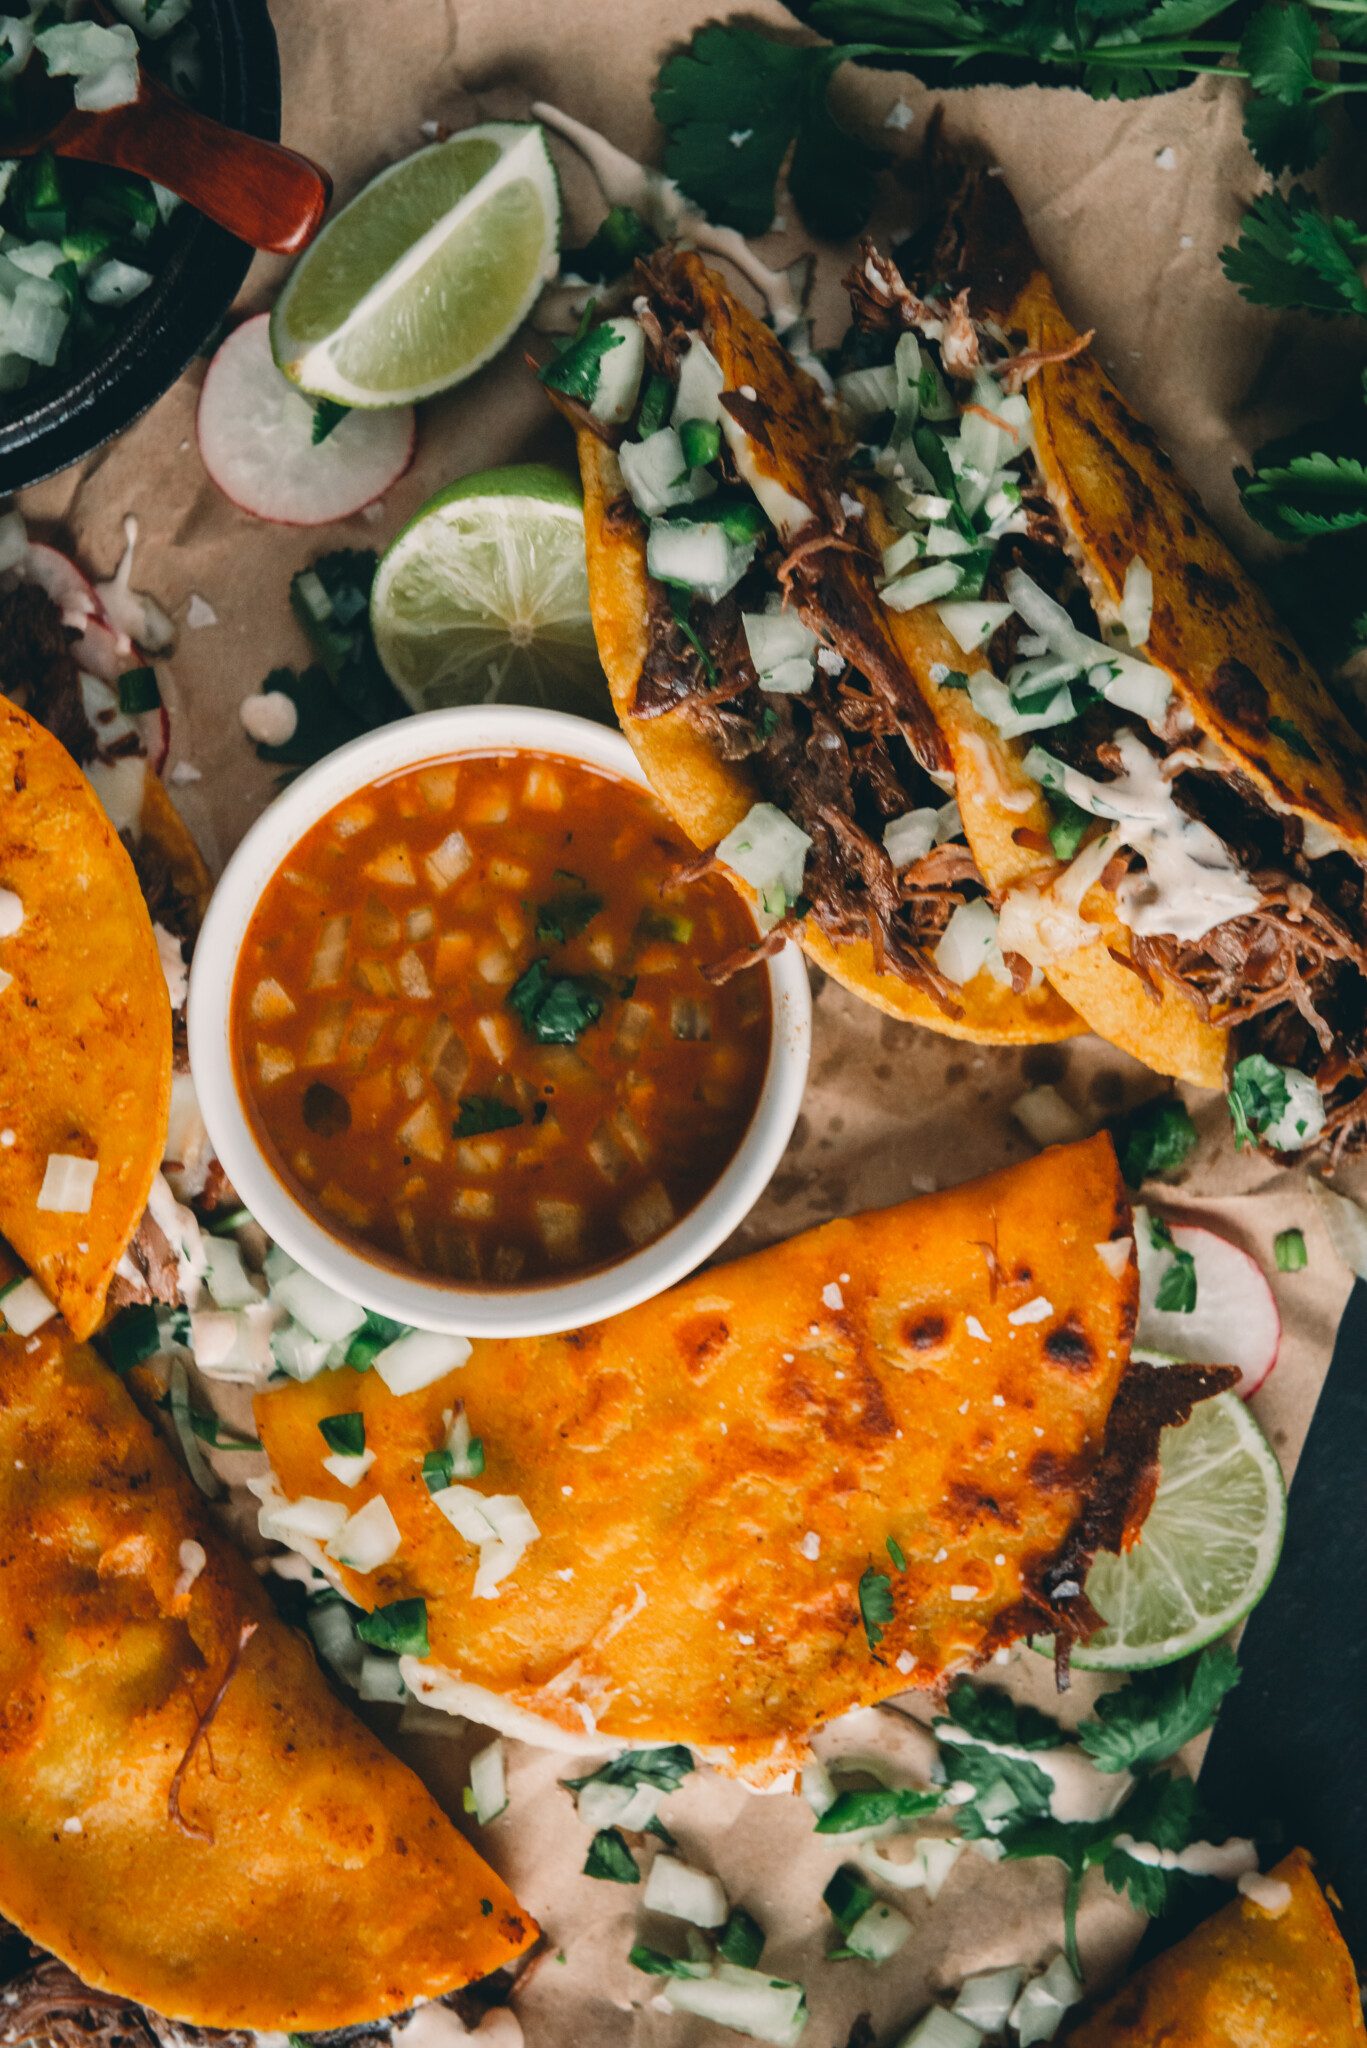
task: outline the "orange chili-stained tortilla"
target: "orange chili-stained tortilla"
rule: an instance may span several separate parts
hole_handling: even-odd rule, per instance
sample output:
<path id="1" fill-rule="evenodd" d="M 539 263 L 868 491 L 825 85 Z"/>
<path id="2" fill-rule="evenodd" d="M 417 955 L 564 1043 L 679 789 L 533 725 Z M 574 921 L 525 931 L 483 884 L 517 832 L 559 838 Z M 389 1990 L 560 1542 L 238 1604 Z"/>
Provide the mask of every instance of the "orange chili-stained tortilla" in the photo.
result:
<path id="1" fill-rule="evenodd" d="M 1143 655 L 1166 674 L 1201 732 L 1216 740 L 1273 808 L 1322 824 L 1354 855 L 1367 853 L 1362 790 L 1367 784 L 1367 749 L 1262 593 L 1213 528 L 1199 500 L 1108 378 L 1092 349 L 1046 364 L 1027 383 L 1039 471 L 1089 595 L 1105 618 L 1117 616 L 1129 565 L 1140 559 L 1153 575 L 1153 609 Z M 989 666 L 983 653 L 964 654 L 929 605 L 898 617 L 893 628 L 907 664 L 934 710 L 951 753 L 967 836 L 984 876 L 995 891 L 1036 879 L 1045 908 L 1059 901 L 1057 869 L 1012 836 L 1021 825 L 1039 828 L 1042 793 L 1020 765 L 1033 737 L 1048 745 L 1048 732 L 1005 741 L 960 690 L 931 681 L 932 665 L 968 671 Z M 1072 910 L 1100 929 L 1097 941 L 1054 957 L 1047 976 L 1088 1026 L 1157 1070 L 1210 1088 L 1223 1085 L 1230 1035 L 1165 980 L 1150 989 L 1131 965 L 1133 945 L 1110 890 L 1095 881 Z M 1065 352 L 1079 337 L 1059 306 L 1004 179 L 967 177 L 935 259 L 947 289 L 967 289 L 974 318 L 995 317 L 1017 348 Z"/>
<path id="2" fill-rule="evenodd" d="M 417 1781 L 336 1699 L 302 1635 L 282 1623 L 244 1558 L 218 1535 L 190 1481 L 125 1390 L 91 1350 L 45 1330 L 34 1341 L 0 1336 L 0 1912 L 85 1981 L 197 2026 L 295 2033 L 370 2021 L 479 1978 L 523 1952 L 537 1929 Z M 190 1832 L 173 1825 L 168 1804 L 174 1773 L 231 1661 L 243 1623 L 256 1624 L 210 1728 L 185 1774 L 179 1805 Z"/>
<path id="3" fill-rule="evenodd" d="M 377 1374 L 340 1370 L 257 1397 L 257 1423 L 283 1495 L 344 1501 L 350 1511 L 383 1494 L 403 1536 L 395 1559 L 368 1575 L 341 1569 L 346 1594 L 367 1608 L 414 1596 L 427 1600 L 431 1662 L 402 1667 L 419 1696 L 515 1730 L 521 1713 L 568 1748 L 587 1737 L 685 1742 L 761 1782 L 802 1758 L 810 1731 L 832 1717 L 916 1685 L 935 1688 L 1033 1630 L 1077 1637 L 1098 1624 L 1080 1590 L 1092 1553 L 1132 1539 L 1153 1496 L 1158 1431 L 1231 1376 L 1128 1362 L 1138 1294 L 1130 1210 L 1109 1137 L 1100 1136 L 948 1192 L 823 1227 L 693 1280 L 605 1324 L 542 1339 L 476 1342 L 469 1363 L 421 1392 L 395 1399 Z M 476 1554 L 432 1502 L 421 1469 L 459 1402 L 486 1456 L 480 1492 L 520 1496 L 541 1532 L 492 1599 L 473 1596 Z M 324 1471 L 323 1417 L 359 1410 L 376 1463 L 350 1492 Z M 861 1624 L 859 1580 L 871 1568 L 885 1573 L 896 1615 L 875 1647 Z M 888 1538 L 901 1547 L 905 1571 L 889 1563 Z"/>
<path id="4" fill-rule="evenodd" d="M 171 1012 L 155 937 L 133 866 L 89 783 L 62 746 L 15 705 L 0 696 L 0 887 L 20 898 L 24 920 L 0 945 L 0 1128 L 14 1136 L 0 1147 L 0 1229 L 79 1337 L 98 1326 L 113 1269 L 140 1220 L 162 1154 L 170 1092 Z M 88 1212 L 49 1211 L 36 1207 L 51 1153 L 97 1160 L 99 1167 Z"/>
<path id="5" fill-rule="evenodd" d="M 1229 2048 L 1362 2048 L 1367 2036 L 1352 1960 L 1304 1849 L 1295 1849 L 1268 1874 L 1274 1882 L 1290 1887 L 1290 1903 L 1275 1913 L 1245 1896 L 1234 1899 L 1182 1941 L 1143 1967 L 1092 2015 L 1063 2030 L 1068 2048 Z"/>
<path id="6" fill-rule="evenodd" d="M 637 694 L 650 650 L 650 587 L 641 523 L 612 516 L 626 489 L 615 450 L 577 416 L 575 422 L 583 486 L 591 607 L 599 653 L 620 723 L 659 798 L 698 847 L 712 846 L 740 823 L 762 792 L 746 761 L 729 759 L 677 709 L 650 717 L 636 716 Z M 832 419 L 813 380 L 796 365 L 773 334 L 692 251 L 675 255 L 668 273 L 672 286 L 695 300 L 702 333 L 723 372 L 728 396 L 757 391 L 766 403 L 768 446 L 750 443 L 756 469 L 816 522 L 828 519 L 838 447 Z M 1084 1027 L 1046 982 L 1017 994 L 982 971 L 962 991 L 953 1011 L 891 970 L 879 970 L 868 938 L 833 939 L 808 915 L 802 926 L 802 943 L 809 956 L 836 980 L 889 1014 L 971 1042 L 1028 1044 L 1062 1039 Z M 824 553 L 821 595 L 796 607 L 806 622 L 862 672 L 882 674 L 911 744 L 931 765 L 948 766 L 948 756 L 905 667 L 894 633 L 863 559 L 836 547 Z"/>

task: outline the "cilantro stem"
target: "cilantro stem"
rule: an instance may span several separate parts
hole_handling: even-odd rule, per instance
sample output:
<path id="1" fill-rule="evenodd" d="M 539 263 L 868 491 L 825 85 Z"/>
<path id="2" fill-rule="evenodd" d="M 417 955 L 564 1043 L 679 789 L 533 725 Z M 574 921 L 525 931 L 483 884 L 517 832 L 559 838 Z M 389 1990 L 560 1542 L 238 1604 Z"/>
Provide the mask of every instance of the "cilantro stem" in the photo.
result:
<path id="1" fill-rule="evenodd" d="M 1085 1862 L 1079 1869 L 1070 1870 L 1064 1903 L 1065 1955 L 1069 1967 L 1078 1981 L 1082 1982 L 1082 1971 L 1077 1940 L 1077 1917 L 1087 1866 Z"/>

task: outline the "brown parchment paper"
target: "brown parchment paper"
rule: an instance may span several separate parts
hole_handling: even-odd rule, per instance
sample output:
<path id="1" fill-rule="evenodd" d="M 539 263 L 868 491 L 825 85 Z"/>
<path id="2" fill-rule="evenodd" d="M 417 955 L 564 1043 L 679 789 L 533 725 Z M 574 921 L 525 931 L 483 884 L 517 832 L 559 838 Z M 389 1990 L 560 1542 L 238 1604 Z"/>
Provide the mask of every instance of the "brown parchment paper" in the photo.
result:
<path id="1" fill-rule="evenodd" d="M 1248 308 L 1223 279 L 1215 257 L 1261 182 L 1241 140 L 1238 90 L 1212 78 L 1162 100 L 1097 105 L 1078 92 L 984 89 L 945 96 L 949 136 L 1003 167 L 1065 305 L 1239 548 L 1252 558 L 1267 546 L 1240 514 L 1230 472 L 1262 438 L 1336 405 L 1357 373 L 1351 339 L 1331 326 Z M 415 508 L 450 478 L 498 461 L 573 456 L 515 346 L 466 387 L 422 407 L 417 462 L 381 503 L 339 526 L 304 532 L 255 523 L 225 501 L 204 476 L 193 442 L 199 364 L 126 437 L 20 500 L 33 528 L 106 576 L 119 558 L 126 512 L 141 523 L 134 584 L 153 592 L 179 624 L 165 683 L 175 713 L 172 793 L 216 869 L 274 791 L 238 727 L 237 706 L 273 666 L 309 658 L 287 607 L 289 576 L 329 547 L 384 546 Z M 330 166 L 340 201 L 423 140 L 422 124 L 524 116 L 533 98 L 546 98 L 638 155 L 659 160 L 649 93 L 662 53 L 710 15 L 701 0 L 276 0 L 284 84 L 284 139 Z M 883 1017 L 817 976 L 812 1071 L 804 1112 L 771 1187 L 721 1256 L 753 1249 L 839 1213 L 901 1200 L 1026 1157 L 1034 1147 L 1010 1113 L 1023 1089 L 1049 1081 L 1090 1125 L 1157 1092 L 1154 1076 L 1093 1038 L 1027 1051 L 968 1048 Z M 909 1945 L 882 1969 L 823 1961 L 833 1933 L 820 1891 L 848 1850 L 814 1835 L 805 1802 L 761 1797 L 702 1769 L 663 1805 L 684 1857 L 712 1870 L 769 1931 L 764 1966 L 807 1985 L 810 2048 L 839 2048 L 862 2011 L 880 2038 L 905 2029 L 931 1998 L 976 1968 L 1046 1960 L 1061 1944 L 1062 1870 L 1048 1861 L 997 1867 L 968 1850 L 932 1905 L 923 1892 L 890 1893 L 914 1923 Z M 630 1943 L 669 1934 L 645 1923 L 637 1890 L 582 1876 L 588 1837 L 558 1779 L 575 1773 L 567 1760 L 509 1742 L 510 1808 L 481 1832 L 460 1811 L 469 1756 L 489 1735 L 411 1707 L 363 1709 L 473 1836 L 546 1929 L 548 1948 L 517 1990 L 515 2006 L 531 2048 L 686 2048 L 735 2036 L 659 2009 L 660 1984 L 627 1966 Z M 1285 1325 L 1280 1362 L 1253 1405 L 1292 1474 L 1352 1280 L 1331 1250 L 1300 1175 L 1234 1153 L 1222 1102 L 1187 1091 L 1203 1139 L 1178 1186 L 1160 1192 L 1169 1216 L 1209 1222 L 1248 1249 L 1271 1275 Z M 915 162 L 933 99 L 907 77 L 845 69 L 834 90 L 844 116 L 898 159 L 874 225 L 885 246 L 919 216 Z M 930 1703 L 911 1698 L 832 1726 L 817 1739 L 820 1754 L 878 1755 L 904 1783 L 925 1782 Z M 1090 1984 L 1120 1971 L 1142 1924 L 1093 1874 L 1083 1904 L 1080 1941 Z M 1044 1661 L 1022 1649 L 992 1678 L 1074 1724 L 1099 1688 L 1082 1674 L 1061 1703 Z M 570 243 L 587 238 L 603 210 L 585 166 L 557 141 Z M 850 251 L 820 247 L 813 301 L 818 343 L 836 340 L 845 320 L 838 280 Z M 759 249 L 776 268 L 812 246 L 780 193 L 779 222 Z M 1295 1276 L 1274 1273 L 1272 1239 L 1292 1223 L 1305 1230 L 1310 1265 Z M 263 257 L 246 282 L 242 310 L 269 306 L 285 265 Z M 240 1483 L 254 1461 L 214 1458 L 234 1486 L 233 1520 L 258 1549 Z M 1325 174 L 1347 199 L 1367 174 L 1340 143 Z M 251 1425 L 242 1389 L 200 1387 L 238 1428 Z M 757 0 L 745 18 L 802 39 L 782 8 Z M 216 622 L 191 628 L 186 615 L 198 595 Z M 909 128 L 884 126 L 898 100 L 913 111 Z M 1339 1184 L 1367 1191 L 1362 1170 Z"/>

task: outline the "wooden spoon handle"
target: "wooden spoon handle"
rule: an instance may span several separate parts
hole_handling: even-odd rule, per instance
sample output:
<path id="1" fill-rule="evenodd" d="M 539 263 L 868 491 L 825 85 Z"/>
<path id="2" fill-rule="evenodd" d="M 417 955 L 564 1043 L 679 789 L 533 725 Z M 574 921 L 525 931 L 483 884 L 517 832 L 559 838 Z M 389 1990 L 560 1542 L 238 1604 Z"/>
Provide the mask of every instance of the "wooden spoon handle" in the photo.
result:
<path id="1" fill-rule="evenodd" d="M 194 110 L 143 74 L 138 102 L 96 115 L 70 114 L 51 139 L 57 154 L 81 158 L 146 176 L 171 190 L 235 236 L 258 249 L 285 254 L 299 253 L 315 236 L 331 196 L 331 181 L 326 171 L 299 153 L 228 128 Z"/>

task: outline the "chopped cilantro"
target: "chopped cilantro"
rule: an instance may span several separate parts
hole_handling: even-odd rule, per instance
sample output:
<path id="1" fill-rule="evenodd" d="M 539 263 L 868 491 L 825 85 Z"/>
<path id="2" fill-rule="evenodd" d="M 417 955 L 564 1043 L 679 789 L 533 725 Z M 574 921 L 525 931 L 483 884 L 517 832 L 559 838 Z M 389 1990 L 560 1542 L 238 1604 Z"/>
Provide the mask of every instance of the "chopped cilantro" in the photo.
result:
<path id="1" fill-rule="evenodd" d="M 774 218 L 776 182 L 785 157 L 797 138 L 786 182 L 805 224 L 815 233 L 840 241 L 856 233 L 868 219 L 875 195 L 874 173 L 886 159 L 840 126 L 828 109 L 828 87 L 850 50 L 784 45 L 744 27 L 709 25 L 695 35 L 687 50 L 670 57 L 662 67 L 654 97 L 655 113 L 668 134 L 664 169 L 711 219 L 753 237 L 767 232 Z"/>
<path id="2" fill-rule="evenodd" d="M 1173 1175 L 1179 1170 L 1198 1142 L 1198 1132 L 1184 1103 L 1176 1097 L 1164 1097 L 1147 1104 L 1122 1121 L 1116 1135 L 1122 1173 L 1127 1185 L 1138 1188 L 1146 1178 Z"/>
<path id="3" fill-rule="evenodd" d="M 1286 196 L 1274 190 L 1261 196 L 1242 218 L 1238 243 L 1219 252 L 1224 273 L 1248 301 L 1263 306 L 1306 310 L 1325 318 L 1356 313 L 1367 318 L 1367 290 L 1358 268 L 1367 260 L 1367 236 L 1352 220 L 1322 215 L 1312 194 L 1297 184 Z"/>
<path id="4" fill-rule="evenodd" d="M 589 284 L 611 282 L 628 270 L 638 257 L 649 255 L 658 245 L 657 239 L 630 206 L 613 206 L 590 241 L 581 248 L 562 250 L 560 260 L 561 276 L 574 275 Z"/>
<path id="5" fill-rule="evenodd" d="M 1291 753 L 1301 759 L 1315 763 L 1319 762 L 1321 757 L 1292 721 L 1276 716 L 1268 718 L 1268 729 L 1281 739 Z"/>
<path id="6" fill-rule="evenodd" d="M 639 915 L 634 933 L 634 941 L 655 941 L 686 945 L 694 933 L 694 920 L 680 914 L 657 909 L 647 906 Z"/>
<path id="7" fill-rule="evenodd" d="M 525 970 L 509 991 L 508 1003 L 520 1019 L 528 1035 L 540 1044 L 575 1044 L 586 1028 L 602 1016 L 605 1001 L 598 985 L 581 977 L 550 974 L 545 958 L 538 958 Z"/>
<path id="8" fill-rule="evenodd" d="M 942 1802 L 939 1791 L 899 1790 L 879 1787 L 867 1790 L 849 1790 L 839 1793 L 833 1803 L 817 1820 L 814 1832 L 825 1835 L 843 1834 L 882 1824 L 893 1819 L 916 1819 L 937 1811 Z"/>
<path id="9" fill-rule="evenodd" d="M 711 1976 L 711 1964 L 672 1958 L 663 1952 L 643 1944 L 636 1944 L 629 1950 L 629 1961 L 637 1970 L 647 1974 L 680 1978 L 705 1978 Z"/>
<path id="10" fill-rule="evenodd" d="M 860 1578 L 858 1592 L 860 1612 L 870 1650 L 876 1650 L 887 1626 L 893 1622 L 895 1615 L 890 1579 L 871 1566 Z"/>
<path id="11" fill-rule="evenodd" d="M 592 1839 L 584 1868 L 584 1874 L 597 1879 L 626 1884 L 640 1883 L 640 1870 L 619 1828 L 606 1828 L 597 1832 Z"/>
<path id="12" fill-rule="evenodd" d="M 1049 1717 L 1028 1706 L 1018 1705 L 1006 1694 L 987 1686 L 976 1686 L 962 1678 L 951 1688 L 946 1701 L 948 1719 L 937 1719 L 934 1725 L 938 1739 L 950 1743 L 961 1742 L 965 1736 L 1019 1748 L 1040 1750 L 1056 1747 L 1060 1739 L 1058 1727 Z"/>
<path id="13" fill-rule="evenodd" d="M 100 1334 L 96 1344 L 112 1369 L 121 1376 L 146 1359 L 158 1353 L 162 1347 L 156 1308 L 148 1303 L 125 1306 Z"/>
<path id="14" fill-rule="evenodd" d="M 1194 1255 L 1176 1246 L 1169 1226 L 1162 1218 L 1150 1213 L 1148 1220 L 1150 1243 L 1155 1251 L 1168 1253 L 1169 1261 L 1162 1274 L 1155 1299 L 1155 1306 L 1162 1312 L 1191 1313 L 1196 1307 L 1198 1292 Z"/>
<path id="15" fill-rule="evenodd" d="M 968 691 L 970 678 L 965 671 L 949 670 L 943 675 L 937 678 L 936 687 L 943 690 Z"/>
<path id="16" fill-rule="evenodd" d="M 590 406 L 597 393 L 603 356 L 624 341 L 624 336 L 605 322 L 580 335 L 536 373 L 544 386 Z"/>
<path id="17" fill-rule="evenodd" d="M 696 1768 L 691 1752 L 683 1744 L 671 1744 L 626 1752 L 590 1774 L 574 1780 L 560 1781 L 575 1793 L 591 1782 L 634 1787 L 648 1785 L 666 1794 L 677 1790 L 682 1780 Z"/>
<path id="18" fill-rule="evenodd" d="M 320 1418 L 318 1427 L 330 1451 L 338 1455 L 361 1456 L 365 1449 L 365 1426 L 363 1413 L 357 1411 Z"/>
<path id="19" fill-rule="evenodd" d="M 1286 464 L 1261 467 L 1253 472 L 1240 468 L 1234 472 L 1247 513 L 1276 537 L 1294 542 L 1367 524 L 1367 465 L 1352 456 L 1314 452 L 1292 457 Z"/>
<path id="20" fill-rule="evenodd" d="M 1289 1103 L 1289 1090 L 1283 1069 L 1261 1054 L 1251 1054 L 1240 1060 L 1234 1067 L 1227 1099 L 1235 1129 L 1236 1149 L 1252 1143 L 1281 1118 Z"/>
<path id="21" fill-rule="evenodd" d="M 1079 1741 L 1103 1772 L 1134 1771 L 1167 1758 L 1211 1725 L 1226 1694 L 1238 1683 L 1240 1674 L 1235 1652 L 1225 1643 L 1204 1651 L 1195 1661 L 1137 1672 L 1118 1690 L 1097 1700 L 1094 1719 L 1083 1721 L 1078 1730 Z"/>
<path id="22" fill-rule="evenodd" d="M 344 1360 L 345 1364 L 358 1371 L 367 1371 L 378 1353 L 403 1335 L 408 1326 L 393 1319 L 368 1310 L 365 1323 L 351 1338 Z"/>
<path id="23" fill-rule="evenodd" d="M 1202 1802 L 1197 1786 L 1190 1779 L 1158 1773 L 1142 1781 L 1107 1827 L 1111 1837 L 1103 1857 L 1093 1852 L 1093 1860 L 1101 1861 L 1105 1876 L 1115 1891 L 1127 1893 L 1136 1910 L 1157 1917 L 1170 1909 L 1177 1894 L 1195 1885 L 1209 1885 L 1212 1880 L 1195 1878 L 1184 1872 L 1139 1862 L 1114 1843 L 1114 1836 L 1122 1831 L 1138 1842 L 1150 1842 L 1160 1849 L 1180 1850 L 1196 1839 L 1213 1839 L 1222 1832 Z"/>
<path id="24" fill-rule="evenodd" d="M 1275 1239 L 1274 1253 L 1277 1270 L 1284 1272 L 1302 1271 L 1308 1264 L 1308 1256 L 1303 1231 L 1294 1227 L 1279 1233 Z"/>
<path id="25" fill-rule="evenodd" d="M 445 1448 L 428 1451 L 423 1457 L 422 1476 L 429 1493 L 439 1492 L 452 1484 L 454 1468 L 453 1454 Z"/>
<path id="26" fill-rule="evenodd" d="M 765 705 L 760 712 L 756 722 L 757 729 L 762 737 L 767 739 L 772 736 L 779 726 L 779 714 L 772 706 Z"/>
<path id="27" fill-rule="evenodd" d="M 743 1906 L 733 1906 L 717 1940 L 718 1953 L 724 1961 L 743 1968 L 752 1969 L 758 1966 L 765 1942 L 765 1931 Z"/>
<path id="28" fill-rule="evenodd" d="M 850 1865 L 841 1865 L 834 1873 L 823 1893 L 823 1901 L 843 1932 L 847 1932 L 876 1901 L 876 1896 L 857 1869 Z"/>
<path id="29" fill-rule="evenodd" d="M 690 616 L 692 592 L 685 585 L 667 584 L 672 615 L 675 623 L 699 657 L 709 686 L 715 687 L 718 681 L 716 668 L 701 639 L 692 625 Z"/>
<path id="30" fill-rule="evenodd" d="M 314 414 L 311 433 L 311 444 L 316 446 L 325 441 L 348 414 L 352 408 L 345 404 L 328 398 L 320 398 L 313 401 Z"/>
<path id="31" fill-rule="evenodd" d="M 125 715 L 136 715 L 159 709 L 162 701 L 154 668 L 148 664 L 120 673 L 117 684 L 118 708 Z"/>
<path id="32" fill-rule="evenodd" d="M 522 1114 L 516 1107 L 491 1096 L 472 1096 L 459 1099 L 459 1115 L 452 1125 L 452 1137 L 464 1138 L 520 1126 L 523 1122 Z"/>
<path id="33" fill-rule="evenodd" d="M 359 1640 L 376 1649 L 398 1656 L 411 1655 L 426 1659 L 430 1654 L 426 1601 L 421 1598 L 409 1598 L 383 1605 L 356 1620 L 355 1631 Z"/>
<path id="34" fill-rule="evenodd" d="M 569 885 L 557 890 L 549 900 L 538 907 L 535 934 L 537 941 L 563 943 L 583 932 L 587 925 L 603 908 L 604 900 L 601 895 L 590 891 L 583 880 L 565 870 L 557 870 L 553 880 Z"/>
<path id="35" fill-rule="evenodd" d="M 905 1556 L 895 1538 L 889 1534 L 886 1540 L 886 1547 L 891 1560 L 898 1571 L 903 1573 L 908 1568 Z"/>
<path id="36" fill-rule="evenodd" d="M 1076 854 L 1093 820 L 1093 814 L 1081 808 L 1066 797 L 1055 798 L 1053 806 L 1055 818 L 1048 835 L 1053 851 L 1061 861 L 1071 861 Z"/>

